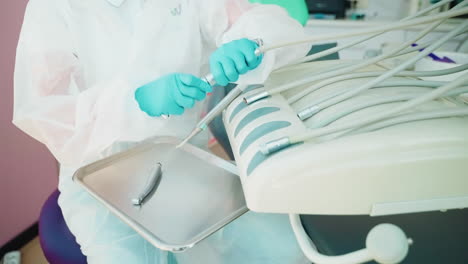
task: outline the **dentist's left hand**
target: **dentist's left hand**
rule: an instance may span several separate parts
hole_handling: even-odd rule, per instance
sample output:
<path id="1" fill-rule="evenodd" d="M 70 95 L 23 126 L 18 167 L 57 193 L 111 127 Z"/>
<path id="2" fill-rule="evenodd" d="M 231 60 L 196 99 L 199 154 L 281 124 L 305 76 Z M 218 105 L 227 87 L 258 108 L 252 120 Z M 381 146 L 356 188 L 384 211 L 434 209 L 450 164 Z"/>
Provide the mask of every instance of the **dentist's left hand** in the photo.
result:
<path id="1" fill-rule="evenodd" d="M 195 101 L 201 101 L 207 96 L 205 95 L 213 90 L 210 85 L 204 81 L 190 74 L 174 73 L 162 77 L 156 80 L 138 88 L 135 92 L 135 98 L 138 103 L 141 110 L 153 117 L 158 117 L 162 115 L 182 115 L 186 109 L 192 108 L 195 104 Z"/>
<path id="2" fill-rule="evenodd" d="M 223 45 L 212 54 L 210 58 L 210 69 L 218 85 L 225 86 L 229 83 L 236 82 L 239 78 L 239 76 L 258 67 L 262 60 L 263 56 L 258 56 L 254 53 L 258 47 L 257 42 L 244 38 L 238 40 L 232 41 Z"/>

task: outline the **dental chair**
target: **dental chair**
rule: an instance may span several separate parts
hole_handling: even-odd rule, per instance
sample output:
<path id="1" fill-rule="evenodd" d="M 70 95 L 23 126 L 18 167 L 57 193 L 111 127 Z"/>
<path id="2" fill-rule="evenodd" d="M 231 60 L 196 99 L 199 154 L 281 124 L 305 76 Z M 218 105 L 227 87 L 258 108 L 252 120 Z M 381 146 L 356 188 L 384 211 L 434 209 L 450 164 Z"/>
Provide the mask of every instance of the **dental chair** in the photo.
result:
<path id="1" fill-rule="evenodd" d="M 294 165 L 289 164 L 294 158 L 286 158 L 306 148 L 307 142 L 291 146 L 279 151 L 268 157 L 261 153 L 262 142 L 268 142 L 292 131 L 286 126 L 272 126 L 261 131 L 257 129 L 266 124 L 287 121 L 300 130 L 300 125 L 294 121 L 288 105 L 283 104 L 283 96 L 287 99 L 295 93 L 272 96 L 247 104 L 248 99 L 262 93 L 263 88 L 246 91 L 244 96 L 233 102 L 224 113 L 223 118 L 215 119 L 209 128 L 229 155 L 235 157 L 240 170 L 244 171 L 241 177 L 248 207 L 254 211 L 279 213 L 300 214 L 300 222 L 312 247 L 323 256 L 340 256 L 357 251 L 366 246 L 366 234 L 375 227 L 383 223 L 388 223 L 397 226 L 403 230 L 410 246 L 409 253 L 401 263 L 405 264 L 468 263 L 468 210 L 466 204 L 467 185 L 455 186 L 454 182 L 466 183 L 460 170 L 463 166 L 459 163 L 452 168 L 444 160 L 439 164 L 440 178 L 444 178 L 442 170 L 447 172 L 446 182 L 440 180 L 433 184 L 423 181 L 411 184 L 415 188 L 413 196 L 410 191 L 405 194 L 406 187 L 394 183 L 386 186 L 384 177 L 379 192 L 388 195 L 380 195 L 376 192 L 368 192 L 362 188 L 352 189 L 360 183 L 351 183 L 343 178 L 347 175 L 338 173 L 326 177 L 337 177 L 334 182 L 320 179 L 320 173 L 314 174 L 312 170 L 308 177 L 317 177 L 315 186 L 305 178 L 286 173 L 281 167 L 308 166 L 299 162 Z M 462 140 L 458 143 L 466 144 L 466 123 L 461 120 L 453 119 L 432 120 L 449 127 L 453 125 L 452 134 L 445 135 L 452 140 Z M 342 152 L 349 152 L 350 142 L 342 141 L 334 147 L 335 153 L 324 148 L 323 156 L 339 160 Z M 400 125 L 407 128 L 387 128 L 399 137 L 410 130 L 419 131 L 422 139 L 424 133 L 416 124 L 411 129 L 411 124 Z M 363 174 L 362 181 L 366 181 L 366 171 L 373 170 L 364 163 L 350 168 L 350 174 L 359 182 L 358 170 L 360 165 Z M 363 190 L 368 193 L 376 199 L 375 205 L 369 207 L 357 198 L 363 194 Z M 215 90 L 214 99 L 220 98 L 229 91 Z M 320 187 L 322 183 L 327 191 L 322 192 L 323 196 L 313 195 Z M 304 151 L 301 157 L 311 157 L 321 153 Z M 301 184 L 311 186 L 309 196 L 305 188 L 293 190 Z M 311 102 L 324 95 L 324 94 L 310 95 L 307 100 Z M 352 263 L 341 260 L 334 262 L 330 257 L 324 263 Z M 326 166 L 317 166 L 317 170 L 326 175 Z M 361 82 L 347 82 L 346 85 L 353 87 Z M 425 172 L 424 167 L 413 171 L 418 174 Z M 438 158 L 421 155 L 421 163 L 425 159 Z M 353 202 L 345 203 L 343 197 L 348 196 Z M 372 138 L 380 132 L 368 133 L 372 143 Z M 461 150 L 459 158 L 466 157 L 466 151 Z M 394 155 L 404 159 L 402 153 L 397 151 Z M 402 163 L 401 170 L 411 170 Z M 302 108 L 303 104 L 292 109 L 296 111 Z M 391 196 L 407 198 L 400 201 Z M 426 172 L 429 178 L 431 173 L 429 167 Z M 325 64 L 317 68 L 326 68 L 330 66 Z M 336 85 L 326 92 L 339 88 Z M 385 246 L 385 237 L 380 241 Z M 414 148 L 423 147 L 415 143 Z M 338 191 L 332 191 L 335 184 Z M 434 155 L 439 151 L 435 146 Z M 434 187 L 434 190 L 421 190 Z M 304 197 L 316 197 L 311 200 Z M 454 146 L 453 154 L 458 147 Z M 411 147 L 407 151 L 410 156 Z M 354 140 L 360 140 L 357 135 Z M 225 142 L 228 137 L 231 142 Z M 346 194 L 340 194 L 347 189 Z M 450 103 L 457 103 L 448 99 Z M 299 200 L 301 195 L 305 199 Z M 295 158 L 300 159 L 297 153 Z M 316 49 L 313 53 L 321 51 Z"/>
<path id="2" fill-rule="evenodd" d="M 80 247 L 75 238 L 68 228 L 63 217 L 61 210 L 57 202 L 60 193 L 56 189 L 49 197 L 44 204 L 41 211 L 39 221 L 39 232 L 40 244 L 45 257 L 50 264 L 87 264 L 86 257 L 81 252 Z"/>
<path id="3" fill-rule="evenodd" d="M 398 188 L 395 183 L 380 191 L 389 195 L 385 196 L 369 191 L 377 199 L 382 199 L 382 203 L 369 208 L 361 203 L 359 196 L 363 194 L 363 189 L 352 191 L 355 185 L 346 180 L 342 184 L 338 178 L 346 175 L 330 175 L 326 177 L 339 177 L 333 182 L 320 180 L 320 173 L 326 174 L 325 165 L 317 168 L 320 172 L 316 174 L 316 186 L 323 184 L 326 191 L 321 192 L 322 196 L 312 195 L 319 187 L 310 189 L 310 196 L 305 189 L 297 190 L 302 195 L 292 194 L 302 180 L 306 186 L 312 184 L 309 180 L 305 180 L 305 175 L 296 177 L 281 170 L 277 175 L 271 171 L 278 171 L 278 166 L 270 167 L 270 165 L 284 163 L 284 167 L 305 166 L 286 164 L 295 158 L 287 159 L 298 145 L 272 155 L 273 163 L 262 166 L 270 157 L 262 156 L 259 149 L 253 150 L 253 143 L 246 143 L 259 127 L 268 122 L 279 124 L 261 131 L 262 136 L 272 134 L 271 139 L 281 135 L 277 132 L 288 128 L 278 123 L 288 115 L 279 113 L 282 105 L 273 97 L 261 102 L 257 102 L 248 106 L 240 99 L 232 104 L 224 114 L 224 120 L 238 166 L 245 172 L 242 178 L 248 207 L 252 210 L 260 212 L 291 213 L 300 213 L 300 221 L 308 236 L 319 253 L 328 256 L 337 256 L 358 250 L 366 246 L 366 234 L 376 226 L 383 223 L 390 223 L 401 228 L 409 239 L 410 249 L 408 255 L 402 263 L 407 264 L 468 263 L 468 229 L 466 224 L 468 220 L 468 211 L 463 204 L 463 189 L 468 192 L 467 185 L 446 187 L 446 190 L 434 190 L 430 191 L 414 190 L 415 199 L 422 199 L 421 203 L 411 201 L 407 192 L 400 205 L 397 198 L 391 203 L 392 192 L 398 197 L 406 188 Z M 446 182 L 464 182 L 459 171 L 443 168 L 448 172 Z M 442 180 L 435 184 L 413 183 L 413 188 L 443 188 Z M 343 149 L 335 145 L 337 159 L 339 164 L 340 151 L 348 152 L 350 145 L 341 142 Z M 439 192 L 435 197 L 440 196 L 440 203 L 433 199 L 415 196 L 421 195 L 426 196 L 431 192 Z M 350 172 L 358 182 L 357 167 L 350 166 Z M 460 209 L 450 204 L 450 198 L 459 199 Z M 372 170 L 362 163 L 363 176 L 362 181 L 366 181 L 365 170 Z M 353 202 L 339 204 L 349 194 Z M 303 152 L 302 157 L 311 157 L 319 154 Z M 323 155 L 333 159 L 333 152 L 324 152 Z M 283 179 L 280 175 L 289 175 L 291 180 Z M 260 142 L 260 138 L 254 138 L 251 142 Z M 425 169 L 418 169 L 414 173 L 422 173 Z M 384 178 L 380 188 L 385 188 Z M 226 152 L 231 153 L 232 149 L 229 146 Z M 458 176 L 449 177 L 451 172 Z M 447 135 L 455 140 L 457 136 Z M 350 208 L 354 202 L 357 208 Z M 348 188 L 347 194 L 340 195 Z M 407 170 L 402 163 L 402 171 Z M 433 209 L 428 204 L 434 202 Z M 320 214 L 306 213 L 315 211 Z M 312 171 L 309 177 L 315 177 Z M 281 156 L 275 160 L 274 155 Z M 327 160 L 323 162 L 332 166 Z M 395 151 L 396 156 L 402 154 Z M 334 184 L 338 191 L 334 192 Z M 276 110 L 279 114 L 274 117 Z M 445 198 L 443 191 L 447 192 Z M 405 205 L 409 208 L 406 212 Z M 373 182 L 370 186 L 379 182 Z M 444 177 L 442 173 L 439 178 Z"/>
<path id="4" fill-rule="evenodd" d="M 75 238 L 68 228 L 66 224 L 60 208 L 58 204 L 58 200 L 60 192 L 56 189 L 48 198 L 42 207 L 39 218 L 39 238 L 41 247 L 46 260 L 51 264 L 87 264 L 86 257 L 81 252 L 80 247 Z M 58 169 L 58 162 L 57 164 L 57 171 Z"/>
<path id="5" fill-rule="evenodd" d="M 468 229 L 466 226 L 468 219 L 468 210 L 451 210 L 444 212 L 428 212 L 389 216 L 373 217 L 361 215 L 355 216 L 321 215 L 301 215 L 302 223 L 308 235 L 314 243 L 320 253 L 330 256 L 336 256 L 355 251 L 361 248 L 365 245 L 365 235 L 375 226 L 382 223 L 390 223 L 400 227 L 414 242 L 410 249 L 406 258 L 401 264 L 439 264 L 444 263 L 457 264 L 468 263 L 468 255 L 467 251 L 468 239 Z"/>

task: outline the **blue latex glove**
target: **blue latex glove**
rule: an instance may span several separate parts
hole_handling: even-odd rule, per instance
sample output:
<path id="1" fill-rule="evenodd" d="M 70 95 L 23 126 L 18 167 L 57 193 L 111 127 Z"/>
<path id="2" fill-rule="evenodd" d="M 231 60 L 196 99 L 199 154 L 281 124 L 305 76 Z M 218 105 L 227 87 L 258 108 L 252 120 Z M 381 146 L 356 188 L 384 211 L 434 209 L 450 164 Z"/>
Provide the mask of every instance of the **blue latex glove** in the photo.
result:
<path id="1" fill-rule="evenodd" d="M 185 110 L 193 107 L 196 101 L 201 101 L 206 97 L 206 93 L 213 91 L 210 85 L 204 81 L 192 75 L 188 74 L 174 73 L 162 77 L 156 80 L 138 88 L 135 92 L 135 98 L 139 105 L 140 109 L 149 115 L 149 116 L 156 117 L 163 115 L 182 115 Z"/>
<path id="2" fill-rule="evenodd" d="M 256 56 L 255 51 L 259 46 L 253 41 L 244 38 L 242 39 L 236 40 L 223 45 L 212 54 L 210 60 L 210 69 L 218 85 L 225 86 L 229 83 L 235 82 L 239 79 L 239 75 L 244 74 L 249 71 L 254 69 L 259 66 L 262 60 L 263 56 Z"/>

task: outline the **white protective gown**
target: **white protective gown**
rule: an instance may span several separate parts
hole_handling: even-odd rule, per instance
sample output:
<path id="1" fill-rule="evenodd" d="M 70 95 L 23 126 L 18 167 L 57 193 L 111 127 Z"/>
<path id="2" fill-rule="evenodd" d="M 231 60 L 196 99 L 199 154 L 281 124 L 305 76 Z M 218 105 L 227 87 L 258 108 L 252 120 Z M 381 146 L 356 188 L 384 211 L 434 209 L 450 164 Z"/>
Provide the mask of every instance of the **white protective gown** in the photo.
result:
<path id="1" fill-rule="evenodd" d="M 304 36 L 303 30 L 299 23 L 288 17 L 285 11 L 276 6 L 252 5 L 240 0 L 31 0 L 27 8 L 18 46 L 15 76 L 14 124 L 27 133 L 47 146 L 61 164 L 59 187 L 61 194 L 59 200 L 67 225 L 75 236 L 89 263 L 164 263 L 176 261 L 180 264 L 189 263 L 307 263 L 295 241 L 286 216 L 281 215 L 248 213 L 187 252 L 173 255 L 153 247 L 72 182 L 72 174 L 80 166 L 129 148 L 134 143 L 155 135 L 174 135 L 182 137 L 188 134 L 198 120 L 203 107 L 200 103 L 180 117 L 174 116 L 168 119 L 152 118 L 140 111 L 133 95 L 136 88 L 163 75 L 175 72 L 189 73 L 198 76 L 207 75 L 209 55 L 222 44 L 240 38 L 262 38 L 266 44 Z M 306 53 L 306 46 L 282 49 L 267 53 L 261 66 L 241 79 L 248 83 L 262 83 L 272 70 Z M 198 140 L 198 145 L 207 144 L 202 140 Z"/>

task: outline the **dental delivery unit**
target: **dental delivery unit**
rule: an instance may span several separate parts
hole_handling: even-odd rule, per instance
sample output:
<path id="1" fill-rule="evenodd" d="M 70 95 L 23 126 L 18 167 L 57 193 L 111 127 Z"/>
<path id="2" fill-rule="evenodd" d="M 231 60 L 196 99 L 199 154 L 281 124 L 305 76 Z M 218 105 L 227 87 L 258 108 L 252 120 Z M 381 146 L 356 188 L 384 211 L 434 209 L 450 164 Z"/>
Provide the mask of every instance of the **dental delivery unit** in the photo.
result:
<path id="1" fill-rule="evenodd" d="M 411 244 L 420 242 L 395 224 L 380 223 L 370 230 L 363 249 L 341 255 L 330 256 L 321 251 L 301 222 L 301 215 L 367 216 L 378 217 L 416 213 L 448 211 L 468 208 L 468 64 L 458 63 L 447 69 L 424 71 L 412 70 L 416 63 L 436 51 L 445 43 L 468 32 L 468 19 L 462 19 L 447 33 L 435 41 L 424 42 L 424 37 L 449 19 L 468 14 L 468 0 L 462 1 L 450 10 L 437 13 L 431 12 L 452 1 L 446 0 L 433 5 L 398 22 L 344 33 L 312 36 L 306 39 L 292 40 L 282 43 L 260 43 L 257 56 L 277 48 L 309 43 L 316 44 L 354 36 L 352 42 L 305 57 L 273 72 L 264 84 L 238 85 L 203 119 L 186 140 L 168 137 L 155 137 L 130 150 L 83 167 L 74 175 L 74 180 L 156 247 L 175 252 L 188 249 L 248 211 L 287 214 L 298 243 L 306 257 L 315 264 L 348 264 L 372 261 L 388 264 L 399 263 L 411 253 Z M 359 61 L 333 60 L 320 62 L 315 60 L 362 43 L 390 31 L 416 26 L 423 27 L 420 32 L 403 43 L 377 56 Z M 224 160 L 191 145 L 188 140 L 206 127 L 220 113 L 222 118 L 236 163 Z M 384 61 L 397 57 L 402 58 L 399 65 L 390 68 Z M 214 84 L 208 75 L 206 81 Z"/>

